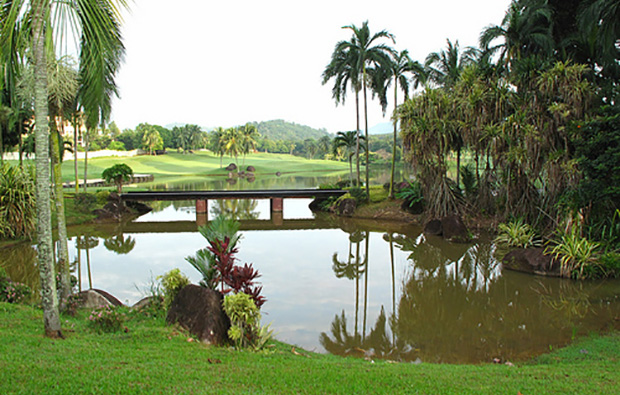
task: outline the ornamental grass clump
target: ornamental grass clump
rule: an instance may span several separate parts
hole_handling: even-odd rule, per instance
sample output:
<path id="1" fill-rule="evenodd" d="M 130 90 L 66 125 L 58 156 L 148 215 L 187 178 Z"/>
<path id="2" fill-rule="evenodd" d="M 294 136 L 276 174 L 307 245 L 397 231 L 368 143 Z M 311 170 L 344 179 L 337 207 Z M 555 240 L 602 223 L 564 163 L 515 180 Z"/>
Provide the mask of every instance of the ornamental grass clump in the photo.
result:
<path id="1" fill-rule="evenodd" d="M 111 333 L 121 331 L 126 320 L 126 315 L 117 308 L 107 306 L 105 307 L 93 310 L 88 318 L 89 326 L 96 331 L 99 332 Z"/>
<path id="2" fill-rule="evenodd" d="M 507 223 L 503 223 L 498 226 L 499 230 L 498 235 L 494 241 L 498 244 L 502 244 L 509 247 L 519 248 L 538 247 L 542 246 L 542 242 L 537 235 L 535 230 L 528 224 L 523 222 L 520 218 Z"/>
<path id="3" fill-rule="evenodd" d="M 574 227 L 568 231 L 563 231 L 559 234 L 560 238 L 550 252 L 556 256 L 556 258 L 560 260 L 562 276 L 571 278 L 582 279 L 590 277 L 596 277 L 595 273 L 599 271 L 599 252 L 600 244 L 587 239 L 580 234 L 578 227 Z"/>

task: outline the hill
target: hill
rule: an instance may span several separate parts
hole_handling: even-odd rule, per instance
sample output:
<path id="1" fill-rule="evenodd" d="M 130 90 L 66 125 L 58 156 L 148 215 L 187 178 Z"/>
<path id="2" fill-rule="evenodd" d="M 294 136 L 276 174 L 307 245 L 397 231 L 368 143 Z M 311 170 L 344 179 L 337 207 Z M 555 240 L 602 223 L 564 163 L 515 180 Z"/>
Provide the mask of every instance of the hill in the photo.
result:
<path id="1" fill-rule="evenodd" d="M 293 123 L 282 120 L 270 120 L 272 121 L 257 122 L 259 123 L 254 122 L 261 137 L 272 140 L 303 141 L 306 139 L 313 139 L 317 140 L 324 136 L 334 137 L 324 129 L 315 129 L 308 126 Z"/>

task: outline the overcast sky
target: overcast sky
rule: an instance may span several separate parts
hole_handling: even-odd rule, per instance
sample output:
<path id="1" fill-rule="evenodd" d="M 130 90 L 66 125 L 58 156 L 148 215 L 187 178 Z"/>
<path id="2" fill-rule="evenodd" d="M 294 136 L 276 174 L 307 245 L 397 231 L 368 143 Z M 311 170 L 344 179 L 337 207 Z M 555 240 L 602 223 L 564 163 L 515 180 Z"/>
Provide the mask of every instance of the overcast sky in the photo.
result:
<path id="1" fill-rule="evenodd" d="M 331 97 L 331 83 L 322 86 L 321 75 L 337 42 L 351 38 L 351 32 L 341 28 L 346 25 L 360 26 L 368 19 L 371 32 L 386 29 L 396 37 L 394 48 L 400 51 L 407 49 L 414 60 L 423 61 L 427 54 L 446 48 L 446 39 L 458 41 L 462 48 L 476 44 L 481 30 L 488 25 L 500 23 L 511 0 L 452 0 L 368 1 L 316 0 L 312 1 L 248 0 L 202 1 L 198 0 L 134 0 L 129 14 L 125 16 L 123 31 L 127 57 L 117 77 L 121 98 L 114 101 L 112 119 L 121 129 L 132 128 L 143 122 L 165 126 L 172 123 L 191 123 L 206 127 L 231 127 L 253 121 L 280 119 L 317 128 L 324 128 L 333 133 L 355 129 L 354 94 L 348 94 L 346 104 L 337 106 Z M 369 104 L 369 126 L 388 121 L 393 102 L 388 109 L 388 116 L 384 119 L 377 102 Z"/>

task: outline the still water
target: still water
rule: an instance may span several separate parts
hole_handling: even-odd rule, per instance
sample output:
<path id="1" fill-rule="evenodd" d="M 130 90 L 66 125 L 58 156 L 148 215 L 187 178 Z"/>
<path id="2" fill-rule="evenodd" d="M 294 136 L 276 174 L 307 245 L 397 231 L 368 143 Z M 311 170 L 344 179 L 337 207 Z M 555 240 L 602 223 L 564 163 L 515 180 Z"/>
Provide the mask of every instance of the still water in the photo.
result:
<path id="1" fill-rule="evenodd" d="M 262 275 L 260 279 L 267 302 L 263 306 L 263 324 L 270 322 L 278 340 L 319 352 L 430 362 L 487 362 L 496 358 L 513 361 L 522 360 L 568 343 L 579 336 L 620 327 L 620 281 L 580 282 L 532 276 L 504 270 L 495 258 L 495 246 L 483 238 L 471 244 L 450 244 L 439 238 L 425 237 L 417 226 L 394 223 L 380 223 L 312 215 L 307 207 L 308 199 L 289 199 L 284 201 L 283 219 L 275 225 L 270 213 L 268 200 L 246 201 L 209 201 L 209 219 L 223 213 L 241 219 L 243 237 L 239 245 L 238 263 L 252 263 Z M 106 290 L 130 306 L 145 296 L 157 276 L 177 267 L 196 284 L 201 277 L 185 259 L 207 245 L 205 240 L 196 229 L 196 213 L 192 202 L 162 202 L 155 205 L 154 211 L 126 224 L 94 225 L 71 228 L 70 252 L 82 290 L 91 287 Z M 24 245 L 0 250 L 0 261 L 14 279 L 36 287 L 38 280 L 32 248 Z"/>

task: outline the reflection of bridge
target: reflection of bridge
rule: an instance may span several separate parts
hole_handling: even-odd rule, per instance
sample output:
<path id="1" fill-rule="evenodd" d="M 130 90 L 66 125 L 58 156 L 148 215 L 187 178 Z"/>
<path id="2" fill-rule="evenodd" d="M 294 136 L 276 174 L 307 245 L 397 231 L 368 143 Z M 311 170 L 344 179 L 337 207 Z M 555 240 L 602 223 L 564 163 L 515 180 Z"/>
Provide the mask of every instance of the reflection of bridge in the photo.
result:
<path id="1" fill-rule="evenodd" d="M 121 194 L 121 200 L 146 201 L 152 201 L 163 200 L 167 201 L 178 200 L 196 200 L 196 206 L 197 222 L 199 223 L 207 220 L 208 207 L 207 203 L 209 199 L 270 199 L 271 217 L 274 222 L 282 222 L 283 202 L 283 198 L 325 198 L 334 196 L 338 197 L 344 195 L 346 191 L 339 189 L 278 189 L 276 190 L 249 190 L 227 191 L 160 191 L 138 192 L 130 192 Z M 199 218 L 201 214 L 205 214 L 205 218 Z"/>
<path id="2" fill-rule="evenodd" d="M 274 219 L 270 220 L 240 220 L 240 230 L 297 230 L 320 229 L 335 229 L 339 227 L 337 224 L 331 224 L 311 218 L 313 219 L 289 219 L 278 221 Z M 197 231 L 198 226 L 206 224 L 206 215 L 204 215 L 204 221 L 200 220 L 200 214 L 197 221 L 180 221 L 158 222 L 132 222 L 123 226 L 123 232 L 131 234 L 142 233 L 176 233 L 193 232 Z"/>

